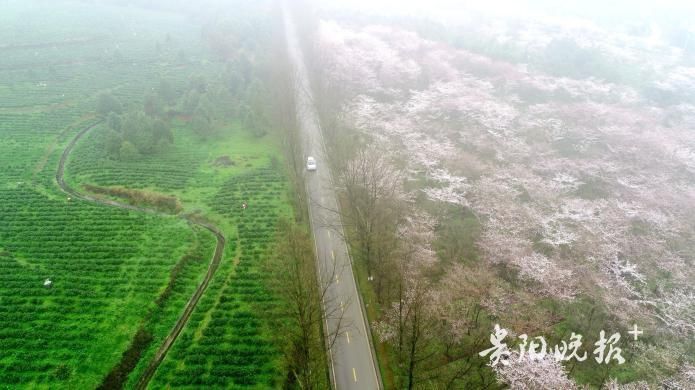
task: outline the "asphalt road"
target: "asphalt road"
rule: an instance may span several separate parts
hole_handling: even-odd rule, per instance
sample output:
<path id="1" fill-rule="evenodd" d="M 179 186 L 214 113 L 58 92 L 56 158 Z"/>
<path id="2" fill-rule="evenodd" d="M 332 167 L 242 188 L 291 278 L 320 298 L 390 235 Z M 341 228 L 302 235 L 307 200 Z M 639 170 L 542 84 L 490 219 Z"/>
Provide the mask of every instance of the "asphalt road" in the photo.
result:
<path id="1" fill-rule="evenodd" d="M 300 126 L 305 156 L 314 156 L 317 161 L 318 170 L 306 173 L 306 182 L 309 201 L 309 211 L 315 242 L 319 273 L 324 282 L 330 284 L 324 304 L 324 310 L 327 314 L 326 328 L 329 334 L 339 334 L 330 351 L 331 359 L 331 375 L 336 388 L 340 390 L 347 389 L 371 390 L 381 388 L 376 368 L 373 350 L 370 344 L 364 311 L 353 274 L 349 255 L 345 241 L 339 214 L 333 210 L 338 210 L 333 182 L 314 104 L 309 83 L 308 74 L 291 16 L 286 10 L 284 14 L 286 36 L 290 61 L 294 69 L 295 79 L 297 114 Z M 342 314 L 342 319 L 338 321 L 338 313 Z"/>

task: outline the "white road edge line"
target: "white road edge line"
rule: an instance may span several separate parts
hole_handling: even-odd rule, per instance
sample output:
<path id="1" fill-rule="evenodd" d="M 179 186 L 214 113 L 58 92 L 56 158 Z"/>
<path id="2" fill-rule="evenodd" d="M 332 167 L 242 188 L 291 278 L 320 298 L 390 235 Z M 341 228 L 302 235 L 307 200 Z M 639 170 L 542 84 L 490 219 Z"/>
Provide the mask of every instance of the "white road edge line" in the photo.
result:
<path id="1" fill-rule="evenodd" d="M 341 240 L 344 246 L 345 250 L 348 255 L 348 259 L 350 259 L 350 267 L 348 267 L 350 271 L 351 276 L 353 280 L 353 286 L 355 293 L 359 301 L 359 293 L 356 287 L 357 282 L 354 276 L 352 269 L 352 260 L 349 254 L 346 242 L 343 240 Z M 368 318 L 364 318 L 362 322 L 363 334 L 364 337 L 371 355 L 371 345 L 369 340 L 367 340 L 368 334 L 366 330 L 365 322 L 368 321 Z M 373 356 L 372 355 L 370 360 L 372 369 L 375 379 L 375 383 L 379 384 L 378 375 L 377 377 L 376 369 Z M 356 376 L 355 379 L 356 382 Z"/>
<path id="2" fill-rule="evenodd" d="M 364 317 L 361 322 L 370 357 L 370 362 L 377 387 L 381 388 L 376 369 L 373 352 L 371 343 L 368 339 L 365 322 L 367 322 L 369 318 Z M 352 261 L 345 240 L 341 239 L 350 264 L 350 274 L 354 283 L 353 286 L 354 290 L 360 304 L 359 312 L 362 314 L 362 308 L 360 296 L 356 286 L 357 282 L 354 277 L 354 274 L 352 270 Z M 325 154 L 326 149 L 321 128 L 320 123 L 317 123 L 319 139 L 322 148 L 321 152 Z M 284 14 L 286 31 L 289 27 L 296 34 L 294 22 L 286 15 Z M 332 351 L 329 345 L 329 354 L 331 358 L 331 367 L 333 375 L 334 383 L 337 387 Z M 332 174 L 328 169 L 329 180 L 330 180 L 333 191 L 336 191 Z M 314 238 L 314 245 L 316 250 L 317 265 L 319 260 L 318 247 Z M 299 88 L 298 93 L 308 93 L 303 90 L 301 83 L 294 86 Z M 313 226 L 313 217 L 311 211 L 311 207 L 308 207 L 310 218 L 310 222 Z M 336 210 L 338 210 L 337 199 L 333 195 L 333 202 L 336 206 Z M 353 375 L 355 382 L 357 382 L 356 371 L 353 366 Z M 286 3 L 283 3 L 283 13 L 287 12 L 286 7 Z M 339 214 L 338 217 L 342 227 L 342 218 Z M 312 96 L 309 96 L 309 101 L 313 101 Z M 324 308 L 325 310 L 325 302 L 322 301 Z M 326 319 L 326 325 L 328 330 L 328 323 Z M 328 232 L 330 238 L 330 229 Z M 306 72 L 306 68 L 302 69 Z M 314 119 L 318 122 L 317 118 Z"/>
<path id="3" fill-rule="evenodd" d="M 317 244 L 317 240 L 315 239 L 317 231 L 316 232 L 313 226 L 313 217 L 311 207 L 308 207 L 309 218 L 309 222 L 311 226 L 314 237 L 314 245 L 316 260 L 316 264 L 317 268 L 316 270 L 319 281 L 323 280 L 321 273 L 321 269 L 319 263 L 319 253 Z M 334 384 L 337 383 L 335 371 L 335 365 L 332 350 L 330 343 L 326 341 L 331 366 L 331 370 Z M 324 321 L 326 326 L 326 330 L 329 331 L 329 325 L 326 317 L 324 317 Z M 325 299 L 322 299 L 322 309 L 325 314 Z M 307 184 L 305 181 L 305 187 Z"/>

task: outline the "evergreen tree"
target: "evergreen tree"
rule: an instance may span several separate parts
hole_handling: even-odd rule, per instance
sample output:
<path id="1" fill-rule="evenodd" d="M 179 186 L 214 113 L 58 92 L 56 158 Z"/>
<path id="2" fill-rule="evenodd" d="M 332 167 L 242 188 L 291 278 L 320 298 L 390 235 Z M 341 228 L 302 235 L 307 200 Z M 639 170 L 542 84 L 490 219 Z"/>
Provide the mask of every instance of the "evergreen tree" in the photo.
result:
<path id="1" fill-rule="evenodd" d="M 119 114 L 122 112 L 122 105 L 112 94 L 108 93 L 103 93 L 99 95 L 97 102 L 97 113 L 102 116 L 105 117 L 113 112 Z"/>

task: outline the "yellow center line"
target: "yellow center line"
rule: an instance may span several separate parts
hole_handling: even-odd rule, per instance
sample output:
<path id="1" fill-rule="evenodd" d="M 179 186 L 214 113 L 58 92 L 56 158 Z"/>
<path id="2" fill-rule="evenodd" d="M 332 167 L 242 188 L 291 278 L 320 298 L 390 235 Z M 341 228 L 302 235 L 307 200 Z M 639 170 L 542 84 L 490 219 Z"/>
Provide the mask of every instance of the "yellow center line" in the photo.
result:
<path id="1" fill-rule="evenodd" d="M 353 373 L 353 377 L 355 382 L 357 382 L 357 379 L 356 372 L 355 368 L 352 369 Z"/>
<path id="2" fill-rule="evenodd" d="M 331 238 L 331 231 L 329 230 L 326 232 L 328 233 L 328 237 Z"/>
<path id="3" fill-rule="evenodd" d="M 336 283 L 340 283 L 338 276 L 336 275 L 335 277 Z"/>
<path id="4" fill-rule="evenodd" d="M 335 260 L 335 255 L 333 250 L 331 250 L 331 255 L 333 260 Z"/>
<path id="5" fill-rule="evenodd" d="M 342 300 L 340 303 L 341 312 L 342 311 L 344 311 L 344 304 Z"/>
<path id="6" fill-rule="evenodd" d="M 349 332 L 346 331 L 345 333 L 346 335 L 348 345 L 350 342 Z"/>

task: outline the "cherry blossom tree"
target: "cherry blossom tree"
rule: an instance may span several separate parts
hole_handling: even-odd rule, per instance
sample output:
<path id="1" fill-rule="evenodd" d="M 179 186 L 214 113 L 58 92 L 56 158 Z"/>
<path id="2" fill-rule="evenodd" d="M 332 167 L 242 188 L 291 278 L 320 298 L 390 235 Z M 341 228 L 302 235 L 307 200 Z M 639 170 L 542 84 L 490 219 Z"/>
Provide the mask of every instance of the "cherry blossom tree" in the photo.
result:
<path id="1" fill-rule="evenodd" d="M 508 364 L 497 364 L 494 369 L 497 374 L 500 381 L 509 385 L 511 389 L 520 390 L 540 390 L 563 389 L 577 389 L 578 387 L 572 380 L 568 378 L 566 371 L 563 366 L 552 357 L 552 355 L 547 355 L 540 359 L 534 359 L 527 355 L 520 358 L 518 352 L 514 350 L 507 360 Z"/>
<path id="2" fill-rule="evenodd" d="M 695 105 L 686 101 L 695 82 L 693 69 L 681 63 L 681 55 L 665 44 L 596 26 L 554 21 L 528 21 L 511 28 L 481 21 L 468 27 L 473 35 L 489 38 L 489 42 L 512 43 L 530 56 L 542 54 L 560 38 L 569 40 L 578 50 L 595 49 L 637 68 L 650 65 L 659 75 L 641 88 L 596 76 L 579 77 L 539 71 L 537 66 L 502 61 L 486 55 L 421 38 L 416 33 L 388 25 L 350 25 L 324 20 L 319 35 L 323 88 L 336 90 L 337 128 L 354 132 L 380 160 L 375 163 L 382 175 L 359 184 L 360 173 L 370 168 L 355 161 L 346 166 L 343 184 L 347 198 L 360 198 L 347 189 L 379 187 L 389 175 L 400 179 L 385 186 L 390 194 L 380 199 L 397 198 L 403 206 L 391 233 L 399 241 L 389 247 L 390 260 L 377 263 L 400 270 L 388 288 L 378 288 L 390 305 L 378 327 L 385 342 L 394 343 L 393 330 L 403 323 L 403 310 L 419 301 L 439 308 L 417 308 L 443 320 L 437 331 L 454 341 L 476 324 L 466 314 L 458 321 L 455 314 L 479 310 L 462 297 L 475 293 L 481 309 L 503 317 L 513 302 L 535 296 L 567 302 L 585 294 L 605 306 L 624 326 L 638 318 L 677 337 L 692 337 L 694 270 L 688 265 L 695 261 L 695 180 Z M 503 271 L 480 274 L 457 263 L 441 270 L 447 277 L 426 286 L 427 294 L 418 289 L 431 276 L 425 271 L 443 266 L 434 247 L 438 214 L 423 211 L 433 203 L 470 210 L 481 224 L 476 246 L 482 266 Z M 567 377 L 561 366 L 544 363 L 535 368 L 542 379 L 561 381 Z M 373 216 L 383 202 L 348 201 L 354 215 Z M 524 382 L 518 367 L 497 374 L 529 388 L 546 386 L 546 382 Z M 524 291 L 505 290 L 504 278 L 517 278 Z M 667 105 L 656 101 L 665 95 L 677 98 Z M 370 232 L 368 224 L 350 221 Z M 467 275 L 476 275 L 482 281 L 478 284 Z"/>

